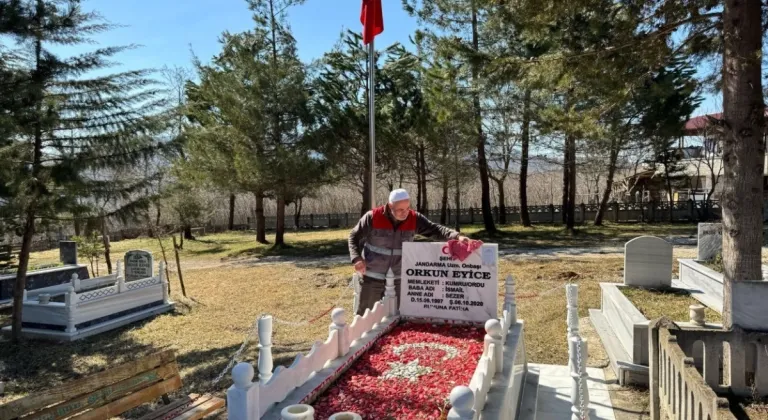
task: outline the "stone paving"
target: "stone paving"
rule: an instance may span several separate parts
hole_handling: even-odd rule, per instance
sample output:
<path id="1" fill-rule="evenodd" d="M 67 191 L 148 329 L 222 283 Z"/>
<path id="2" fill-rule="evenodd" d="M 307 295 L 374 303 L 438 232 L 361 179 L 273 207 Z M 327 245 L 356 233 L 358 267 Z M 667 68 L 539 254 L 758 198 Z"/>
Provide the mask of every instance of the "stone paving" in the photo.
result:
<path id="1" fill-rule="evenodd" d="M 520 420 L 566 420 L 571 418 L 571 379 L 568 366 L 539 364 L 528 363 L 528 374 L 523 403 L 521 405 Z M 603 370 L 596 368 L 587 368 L 589 396 L 590 420 L 615 420 L 614 412 Z M 535 403 L 529 400 L 535 397 Z"/>

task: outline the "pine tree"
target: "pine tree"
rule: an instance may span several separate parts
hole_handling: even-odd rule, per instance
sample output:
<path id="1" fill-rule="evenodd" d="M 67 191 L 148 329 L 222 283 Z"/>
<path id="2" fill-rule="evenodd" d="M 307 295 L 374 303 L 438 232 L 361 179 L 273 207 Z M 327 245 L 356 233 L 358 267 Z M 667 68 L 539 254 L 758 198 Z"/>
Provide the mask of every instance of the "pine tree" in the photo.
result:
<path id="1" fill-rule="evenodd" d="M 96 14 L 83 12 L 78 1 L 29 0 L 3 3 L 3 12 L 0 16 L 0 28 L 17 41 L 14 53 L 20 58 L 12 66 L 25 77 L 13 89 L 13 94 L 20 99 L 17 117 L 19 132 L 0 149 L 0 156 L 16 156 L 20 161 L 22 170 L 6 185 L 21 216 L 11 221 L 23 238 L 16 280 L 14 286 L 13 339 L 20 339 L 21 325 L 22 294 L 25 287 L 31 242 L 39 226 L 77 208 L 82 213 L 95 201 L 107 196 L 114 197 L 115 205 L 106 216 L 126 217 L 147 205 L 147 199 L 140 194 L 146 180 L 138 179 L 116 183 L 104 181 L 104 174 L 128 167 L 157 150 L 158 145 L 153 136 L 163 128 L 163 119 L 155 115 L 162 103 L 158 102 L 156 84 L 147 71 L 137 70 L 89 77 L 90 72 L 108 68 L 112 57 L 130 47 L 107 47 L 71 57 L 64 57 L 52 52 L 51 46 L 87 44 L 91 35 L 110 29 L 110 25 L 101 22 Z"/>
<path id="2" fill-rule="evenodd" d="M 484 224 L 486 232 L 493 233 L 497 231 L 493 218 L 491 203 L 488 162 L 486 155 L 486 135 L 483 129 L 483 120 L 481 91 L 483 86 L 480 63 L 474 58 L 479 55 L 485 42 L 481 42 L 482 26 L 488 18 L 488 9 L 483 7 L 485 2 L 481 0 L 424 0 L 420 1 L 403 0 L 404 8 L 410 13 L 431 26 L 431 35 L 437 44 L 437 51 L 448 56 L 458 56 L 463 58 L 463 64 L 469 69 L 469 77 L 463 81 L 471 90 L 474 110 L 472 118 L 475 125 L 477 166 L 481 185 L 481 204 Z"/>
<path id="3" fill-rule="evenodd" d="M 277 203 L 277 220 L 275 246 L 284 246 L 285 207 L 297 196 L 325 182 L 324 163 L 309 147 L 308 133 L 313 124 L 309 104 L 309 90 L 305 66 L 298 58 L 294 39 L 285 19 L 284 10 L 300 1 L 252 0 L 247 3 L 253 14 L 255 29 L 239 34 L 225 33 L 222 37 L 222 52 L 215 57 L 211 65 L 197 65 L 201 83 L 190 92 L 190 111 L 200 127 L 190 133 L 192 161 L 199 162 L 206 154 L 217 157 L 204 168 L 211 176 L 234 168 L 234 179 L 241 190 L 252 191 L 256 199 L 257 225 L 257 240 L 266 244 L 263 202 L 268 195 L 274 197 Z"/>
<path id="4" fill-rule="evenodd" d="M 312 134 L 315 148 L 326 157 L 337 177 L 348 182 L 360 192 L 362 198 L 361 214 L 371 209 L 370 196 L 370 147 L 368 121 L 368 75 L 367 52 L 362 43 L 362 38 L 358 33 L 347 31 L 334 49 L 323 56 L 317 76 L 313 83 L 312 111 L 317 121 Z M 398 56 L 412 62 L 398 43 L 376 52 L 376 70 L 375 112 L 376 130 L 376 174 L 379 179 L 393 171 L 402 169 L 399 164 L 407 150 L 413 150 L 406 136 L 398 135 L 398 130 L 407 130 L 413 123 L 405 121 L 399 126 L 394 123 L 393 112 L 407 113 L 409 104 L 398 104 L 399 100 L 411 93 L 405 92 L 403 96 L 397 97 L 399 87 L 409 90 L 406 85 L 411 84 L 411 76 L 405 76 L 413 70 L 411 64 L 398 62 Z M 407 156 L 413 160 L 413 154 Z"/>

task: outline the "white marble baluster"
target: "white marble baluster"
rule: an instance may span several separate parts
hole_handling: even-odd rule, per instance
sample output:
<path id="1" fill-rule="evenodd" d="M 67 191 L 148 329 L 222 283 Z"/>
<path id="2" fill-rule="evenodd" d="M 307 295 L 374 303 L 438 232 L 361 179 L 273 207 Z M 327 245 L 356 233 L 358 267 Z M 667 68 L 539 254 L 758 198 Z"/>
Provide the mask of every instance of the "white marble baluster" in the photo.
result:
<path id="1" fill-rule="evenodd" d="M 259 382 L 252 382 L 255 374 L 253 367 L 250 363 L 242 362 L 234 366 L 232 370 L 233 385 L 227 391 L 227 414 L 229 420 L 259 420 Z"/>
<path id="2" fill-rule="evenodd" d="M 505 282 L 505 295 L 504 306 L 503 308 L 509 312 L 511 318 L 509 328 L 517 322 L 516 304 L 515 287 L 515 283 L 514 278 L 510 275 L 508 275 Z"/>
<path id="3" fill-rule="evenodd" d="M 259 382 L 264 385 L 272 376 L 273 365 L 272 348 L 272 343 L 273 319 L 271 315 L 265 315 L 258 320 L 259 352 L 258 366 L 259 376 Z"/>
<path id="4" fill-rule="evenodd" d="M 77 309 L 77 295 L 73 286 L 70 285 L 67 293 L 65 296 L 65 301 L 67 321 L 67 326 L 65 332 L 69 333 L 73 333 L 76 331 L 75 324 L 75 313 Z"/>
<path id="5" fill-rule="evenodd" d="M 329 327 L 329 332 L 336 330 L 337 331 L 338 347 L 338 357 L 343 357 L 349 350 L 351 342 L 349 338 L 349 327 L 346 322 L 345 317 L 345 310 L 341 308 L 335 308 L 332 312 L 331 316 L 332 322 Z"/>
<path id="6" fill-rule="evenodd" d="M 473 408 L 474 402 L 474 395 L 471 389 L 466 386 L 457 386 L 451 391 L 449 399 L 452 407 L 447 416 L 447 420 L 475 420 L 475 412 Z"/>
<path id="7" fill-rule="evenodd" d="M 73 287 L 75 291 L 80 291 L 81 287 L 79 276 L 77 273 L 73 273 L 71 277 L 71 282 L 70 280 L 71 287 Z"/>
<path id="8" fill-rule="evenodd" d="M 486 334 L 484 338 L 484 355 L 487 357 L 493 357 L 496 372 L 501 372 L 503 369 L 503 354 L 502 331 L 501 323 L 496 319 L 489 319 L 485 324 L 485 328 Z M 491 344 L 494 344 L 493 349 L 494 354 L 492 355 L 488 353 L 491 351 Z"/>
<path id="9" fill-rule="evenodd" d="M 394 274 L 390 268 L 385 278 L 385 294 L 384 294 L 387 304 L 387 312 L 388 316 L 392 317 L 397 315 L 398 311 L 398 304 L 394 281 Z"/>

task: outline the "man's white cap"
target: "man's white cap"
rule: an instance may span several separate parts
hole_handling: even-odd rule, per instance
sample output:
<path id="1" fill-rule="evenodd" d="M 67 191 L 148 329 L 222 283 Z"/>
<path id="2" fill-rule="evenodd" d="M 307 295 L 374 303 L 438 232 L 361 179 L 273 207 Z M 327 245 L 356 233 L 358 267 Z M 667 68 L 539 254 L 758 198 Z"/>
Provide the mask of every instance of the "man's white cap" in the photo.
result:
<path id="1" fill-rule="evenodd" d="M 410 199 L 408 192 L 404 189 L 396 189 L 392 191 L 391 192 L 389 196 L 389 203 L 394 203 L 399 201 L 408 200 Z"/>

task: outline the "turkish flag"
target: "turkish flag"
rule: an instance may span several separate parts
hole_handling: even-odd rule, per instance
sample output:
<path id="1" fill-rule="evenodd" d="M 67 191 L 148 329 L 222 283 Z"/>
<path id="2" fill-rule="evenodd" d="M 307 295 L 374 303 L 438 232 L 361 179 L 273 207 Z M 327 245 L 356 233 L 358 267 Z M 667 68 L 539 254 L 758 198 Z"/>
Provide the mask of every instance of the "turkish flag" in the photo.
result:
<path id="1" fill-rule="evenodd" d="M 363 25 L 363 41 L 366 45 L 373 41 L 375 36 L 383 32 L 384 27 L 381 0 L 362 0 L 361 22 Z"/>

